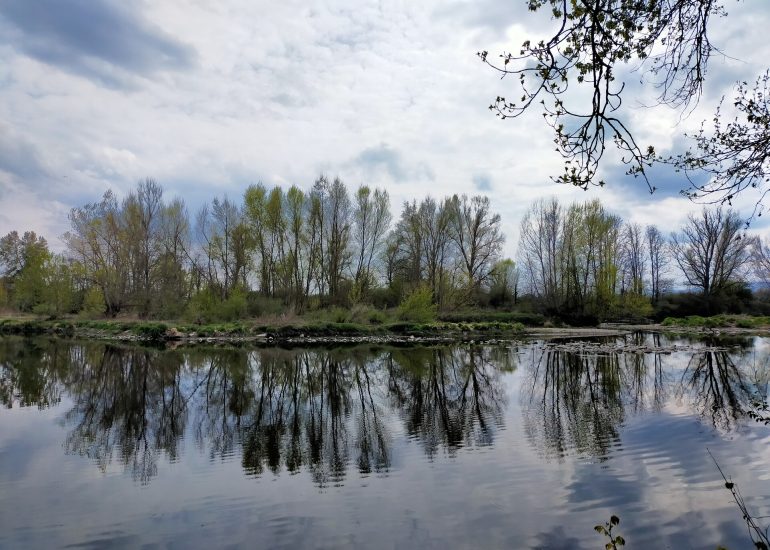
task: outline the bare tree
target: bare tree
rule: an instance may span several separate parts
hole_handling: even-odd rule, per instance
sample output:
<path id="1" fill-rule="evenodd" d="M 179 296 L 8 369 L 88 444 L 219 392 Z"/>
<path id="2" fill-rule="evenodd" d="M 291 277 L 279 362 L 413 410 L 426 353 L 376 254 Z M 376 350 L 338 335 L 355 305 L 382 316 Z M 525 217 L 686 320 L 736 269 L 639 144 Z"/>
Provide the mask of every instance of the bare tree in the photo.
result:
<path id="1" fill-rule="evenodd" d="M 122 205 L 122 213 L 124 220 L 125 240 L 131 264 L 131 290 L 135 300 L 138 313 L 145 317 L 149 315 L 154 301 L 153 291 L 156 286 L 157 267 L 160 261 L 162 251 L 160 217 L 164 207 L 162 197 L 163 189 L 154 179 L 148 178 L 139 183 L 136 192 L 129 193 Z"/>
<path id="2" fill-rule="evenodd" d="M 389 204 L 389 197 L 387 191 L 376 189 L 372 192 L 368 186 L 360 186 L 356 193 L 353 214 L 353 240 L 356 248 L 354 281 L 356 292 L 364 296 L 372 282 L 372 263 L 382 246 L 386 232 L 391 220 Z"/>
<path id="3" fill-rule="evenodd" d="M 689 214 L 687 223 L 680 232 L 672 234 L 672 248 L 673 256 L 687 283 L 696 288 L 705 296 L 713 296 L 733 287 L 742 280 L 749 260 L 750 239 L 742 238 L 740 232 L 743 222 L 733 210 L 720 208 L 704 209 L 699 216 Z"/>
<path id="4" fill-rule="evenodd" d="M 644 274 L 646 270 L 646 264 L 645 243 L 643 231 L 640 225 L 631 223 L 626 223 L 622 230 L 622 253 L 624 273 L 624 279 L 623 283 L 625 291 L 641 296 L 644 292 Z"/>
<path id="5" fill-rule="evenodd" d="M 770 240 L 767 239 L 763 242 L 760 238 L 756 237 L 752 239 L 751 248 L 751 258 L 752 270 L 756 278 L 760 280 L 766 287 L 770 286 Z"/>
<path id="6" fill-rule="evenodd" d="M 450 199 L 445 199 L 440 203 L 431 197 L 427 197 L 420 204 L 416 214 L 418 222 L 420 246 L 419 247 L 422 254 L 422 265 L 425 272 L 425 278 L 432 291 L 434 301 L 441 305 L 444 298 L 443 287 L 445 280 L 446 270 L 450 252 L 449 247 L 450 242 L 449 233 L 452 213 Z"/>
<path id="7" fill-rule="evenodd" d="M 559 284 L 561 273 L 559 255 L 563 217 L 563 210 L 556 199 L 552 198 L 548 200 L 542 199 L 535 202 L 526 213 L 521 223 L 519 251 L 520 263 L 525 275 L 525 279 L 530 292 L 544 302 L 546 308 L 555 309 L 561 304 L 561 288 Z"/>
<path id="8" fill-rule="evenodd" d="M 488 197 L 482 196 L 475 196 L 470 199 L 465 195 L 460 196 L 454 195 L 450 201 L 451 215 L 450 220 L 451 228 L 450 235 L 460 255 L 472 296 L 478 293 L 482 285 L 487 279 L 494 264 L 499 258 L 504 238 L 500 228 L 500 214 L 492 214 Z"/>
<path id="9" fill-rule="evenodd" d="M 350 198 L 346 187 L 339 178 L 335 178 L 331 185 L 327 187 L 327 201 L 325 205 L 324 224 L 325 257 L 322 261 L 326 267 L 329 295 L 334 300 L 340 300 L 342 296 L 342 284 L 345 273 L 351 261 L 350 244 L 352 221 L 352 215 Z"/>
<path id="10" fill-rule="evenodd" d="M 666 241 L 659 229 L 653 225 L 647 225 L 645 232 L 646 248 L 649 259 L 650 271 L 650 293 L 653 304 L 659 301 L 663 288 L 663 281 L 662 277 L 669 262 L 669 258 Z"/>
<path id="11" fill-rule="evenodd" d="M 130 263 L 126 240 L 124 236 L 122 214 L 112 191 L 107 191 L 100 202 L 88 204 L 80 208 L 73 208 L 69 215 L 71 230 L 64 235 L 64 239 L 70 252 L 83 267 L 85 279 L 89 285 L 93 285 L 101 291 L 107 313 L 113 316 L 120 312 L 127 302 Z"/>
<path id="12" fill-rule="evenodd" d="M 223 199 L 215 198 L 211 204 L 211 210 L 205 204 L 197 214 L 197 226 L 202 248 L 206 258 L 209 285 L 217 287 L 222 299 L 228 298 L 233 287 L 245 281 L 249 258 L 250 239 L 248 230 L 243 218 L 241 208 L 225 196 Z"/>

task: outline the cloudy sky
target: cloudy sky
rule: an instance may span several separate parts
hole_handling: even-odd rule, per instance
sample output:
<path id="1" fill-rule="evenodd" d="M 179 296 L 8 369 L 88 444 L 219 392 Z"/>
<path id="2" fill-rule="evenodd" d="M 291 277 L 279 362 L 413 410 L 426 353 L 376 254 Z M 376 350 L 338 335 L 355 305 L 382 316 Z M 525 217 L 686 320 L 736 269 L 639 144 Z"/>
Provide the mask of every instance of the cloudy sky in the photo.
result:
<path id="1" fill-rule="evenodd" d="M 509 256 L 515 252 L 521 215 L 534 198 L 555 195 L 568 200 L 600 197 L 609 208 L 627 219 L 674 230 L 690 210 L 699 208 L 676 194 L 685 184 L 674 174 L 659 169 L 654 175 L 660 191 L 651 197 L 643 183 L 623 175 L 624 168 L 611 162 L 604 166 L 608 187 L 583 191 L 552 183 L 548 176 L 561 172 L 561 162 L 551 145 L 552 137 L 538 112 L 519 120 L 499 121 L 486 109 L 495 96 L 515 93 L 515 80 L 501 80 L 475 57 L 478 50 L 506 51 L 550 28 L 547 19 L 527 13 L 524 0 L 327 1 L 201 0 L 0 0 L 0 235 L 14 229 L 39 231 L 59 248 L 69 208 L 98 200 L 108 188 L 123 196 L 141 177 L 155 177 L 170 195 L 184 196 L 191 211 L 215 196 L 240 197 L 247 184 L 259 182 L 308 188 L 319 173 L 340 177 L 352 188 L 363 183 L 388 189 L 396 212 L 404 200 L 455 193 L 487 193 L 503 218 Z M 730 15 L 715 25 L 712 40 L 728 56 L 712 58 L 707 89 L 696 111 L 686 118 L 665 108 L 646 108 L 654 95 L 649 88 L 634 86 L 637 95 L 627 97 L 625 116 L 642 143 L 653 143 L 661 153 L 682 147 L 681 132 L 698 128 L 737 79 L 753 80 L 769 66 L 770 46 L 758 30 L 770 28 L 770 4 L 764 0 L 725 1 Z M 755 198 L 744 197 L 735 204 L 748 214 Z M 751 230 L 763 232 L 759 222 Z"/>

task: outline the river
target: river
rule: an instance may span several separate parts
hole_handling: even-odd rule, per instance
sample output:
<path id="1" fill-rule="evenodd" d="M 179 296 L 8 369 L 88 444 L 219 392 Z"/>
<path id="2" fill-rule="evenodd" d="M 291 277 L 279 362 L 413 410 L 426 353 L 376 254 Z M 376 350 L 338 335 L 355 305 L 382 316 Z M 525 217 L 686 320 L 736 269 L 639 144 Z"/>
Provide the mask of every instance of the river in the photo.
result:
<path id="1" fill-rule="evenodd" d="M 546 548 L 603 548 L 606 540 L 592 528 L 616 514 L 621 523 L 613 529 L 633 548 L 751 548 L 744 522 L 707 449 L 740 489 L 754 516 L 770 516 L 770 428 L 745 416 L 755 400 L 765 398 L 770 370 L 770 340 L 757 337 L 697 340 L 642 333 L 598 340 L 538 341 L 489 345 L 352 346 L 301 348 L 191 346 L 174 349 L 50 338 L 0 337 L 0 548 Z"/>

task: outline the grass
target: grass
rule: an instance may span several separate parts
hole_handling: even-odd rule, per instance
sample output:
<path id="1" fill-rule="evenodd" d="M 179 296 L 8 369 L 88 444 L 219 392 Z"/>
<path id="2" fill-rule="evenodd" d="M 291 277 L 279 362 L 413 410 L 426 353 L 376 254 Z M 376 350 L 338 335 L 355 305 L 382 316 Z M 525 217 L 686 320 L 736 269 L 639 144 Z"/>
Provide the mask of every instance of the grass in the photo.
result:
<path id="1" fill-rule="evenodd" d="M 363 311 L 353 316 L 343 316 L 339 311 L 327 317 L 317 316 L 287 324 L 266 324 L 260 319 L 201 325 L 186 323 L 102 319 L 98 320 L 75 319 L 71 320 L 23 319 L 0 319 L 0 334 L 19 334 L 23 335 L 50 334 L 96 338 L 132 337 L 143 341 L 160 341 L 177 338 L 181 335 L 197 337 L 232 338 L 253 337 L 264 334 L 277 338 L 303 337 L 366 336 L 398 335 L 466 338 L 477 334 L 487 336 L 507 336 L 523 334 L 527 329 L 521 322 L 493 321 L 469 322 L 447 322 L 441 321 L 419 322 L 394 320 L 384 312 Z M 354 322 L 353 317 L 365 320 Z"/>
<path id="2" fill-rule="evenodd" d="M 722 314 L 709 317 L 704 317 L 695 315 L 680 318 L 668 317 L 660 324 L 667 327 L 700 328 L 730 328 L 734 327 L 738 328 L 751 329 L 770 326 L 770 317 L 762 316 L 728 315 Z"/>
<path id="3" fill-rule="evenodd" d="M 467 310 L 462 311 L 442 313 L 438 315 L 438 319 L 445 322 L 466 323 L 487 323 L 491 322 L 512 323 L 520 323 L 526 326 L 538 327 L 543 326 L 546 322 L 546 318 L 542 314 L 525 312 L 509 312 L 478 310 Z"/>

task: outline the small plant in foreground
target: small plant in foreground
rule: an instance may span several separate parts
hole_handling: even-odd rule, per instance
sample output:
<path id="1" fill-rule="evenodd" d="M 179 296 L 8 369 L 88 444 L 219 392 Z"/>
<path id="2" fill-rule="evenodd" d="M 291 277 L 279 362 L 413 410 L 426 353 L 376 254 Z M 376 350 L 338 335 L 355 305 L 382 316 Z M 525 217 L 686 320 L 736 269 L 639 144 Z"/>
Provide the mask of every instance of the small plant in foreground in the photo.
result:
<path id="1" fill-rule="evenodd" d="M 594 530 L 601 534 L 605 535 L 609 540 L 605 545 L 605 550 L 616 550 L 620 547 L 625 546 L 625 540 L 622 536 L 618 535 L 613 536 L 612 531 L 615 526 L 619 525 L 620 520 L 616 515 L 612 515 L 609 521 L 602 525 L 595 525 Z"/>

